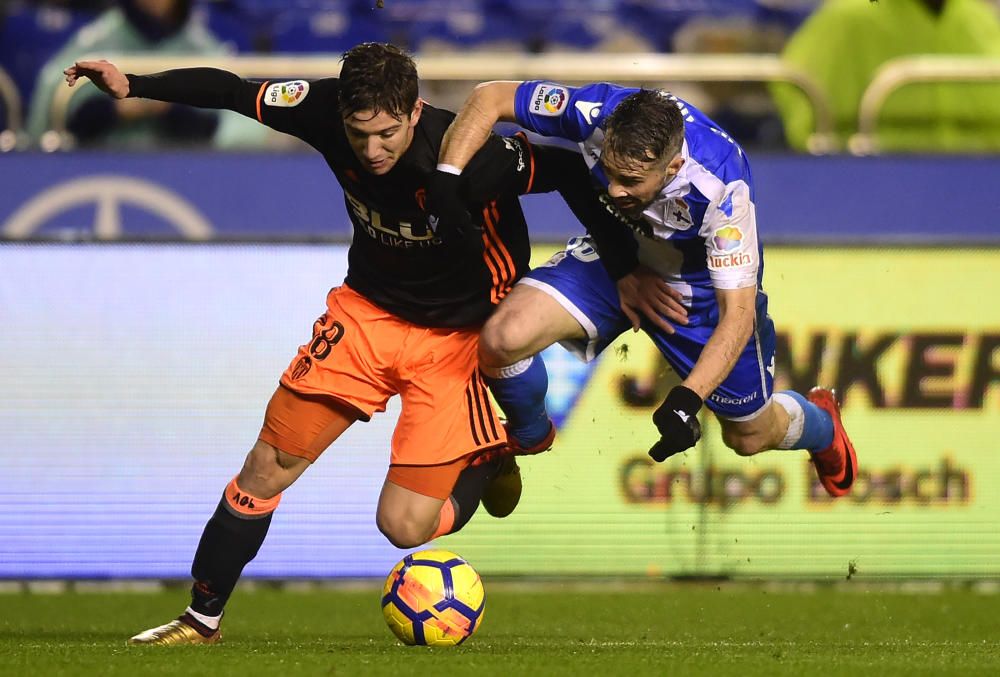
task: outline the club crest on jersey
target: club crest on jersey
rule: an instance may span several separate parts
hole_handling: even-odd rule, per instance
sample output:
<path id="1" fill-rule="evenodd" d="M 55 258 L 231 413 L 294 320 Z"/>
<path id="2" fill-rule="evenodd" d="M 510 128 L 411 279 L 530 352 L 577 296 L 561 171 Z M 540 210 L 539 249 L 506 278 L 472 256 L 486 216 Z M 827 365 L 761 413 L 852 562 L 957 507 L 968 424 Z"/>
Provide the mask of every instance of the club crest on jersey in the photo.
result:
<path id="1" fill-rule="evenodd" d="M 731 218 L 733 213 L 733 202 L 734 192 L 729 192 L 726 196 L 724 200 L 719 204 L 718 209 L 723 212 L 726 216 Z"/>
<path id="2" fill-rule="evenodd" d="M 556 116 L 561 115 L 565 110 L 569 97 L 569 93 L 566 88 L 549 84 L 541 84 L 537 85 L 531 98 L 530 109 L 530 113 L 546 116 Z"/>
<path id="3" fill-rule="evenodd" d="M 298 105 L 307 96 L 309 89 L 309 83 L 305 81 L 298 80 L 286 82 L 271 84 L 265 92 L 264 101 L 266 105 L 274 107 L 293 107 Z"/>

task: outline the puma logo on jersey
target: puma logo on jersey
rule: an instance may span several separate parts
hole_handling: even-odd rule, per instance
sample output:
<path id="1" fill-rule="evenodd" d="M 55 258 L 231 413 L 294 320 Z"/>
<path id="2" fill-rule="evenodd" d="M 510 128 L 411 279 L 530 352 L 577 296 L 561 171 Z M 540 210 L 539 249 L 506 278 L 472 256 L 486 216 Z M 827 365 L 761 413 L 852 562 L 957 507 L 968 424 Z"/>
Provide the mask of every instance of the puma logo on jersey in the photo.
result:
<path id="1" fill-rule="evenodd" d="M 502 137 L 502 140 L 505 146 L 508 150 L 517 154 L 517 164 L 516 169 L 519 173 L 524 170 L 526 166 L 523 147 L 517 140 L 509 137 Z"/>
<path id="2" fill-rule="evenodd" d="M 574 103 L 576 108 L 581 114 L 588 124 L 592 124 L 595 122 L 596 118 L 599 113 L 603 103 L 599 102 L 578 101 Z"/>

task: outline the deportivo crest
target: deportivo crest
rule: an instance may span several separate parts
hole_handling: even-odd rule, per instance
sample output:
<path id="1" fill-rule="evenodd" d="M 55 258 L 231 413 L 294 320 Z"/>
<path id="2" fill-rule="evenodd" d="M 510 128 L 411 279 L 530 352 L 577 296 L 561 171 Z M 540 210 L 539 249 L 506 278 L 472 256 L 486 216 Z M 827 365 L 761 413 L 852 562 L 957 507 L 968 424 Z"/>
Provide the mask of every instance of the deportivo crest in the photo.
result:
<path id="1" fill-rule="evenodd" d="M 266 105 L 274 107 L 293 107 L 298 105 L 307 96 L 309 89 L 309 82 L 300 80 L 271 84 L 265 92 L 264 101 Z"/>
<path id="2" fill-rule="evenodd" d="M 532 95 L 530 105 L 530 112 L 534 114 L 545 116 L 557 116 L 562 115 L 565 110 L 569 97 L 569 93 L 567 89 L 560 86 L 548 84 L 538 84 Z"/>

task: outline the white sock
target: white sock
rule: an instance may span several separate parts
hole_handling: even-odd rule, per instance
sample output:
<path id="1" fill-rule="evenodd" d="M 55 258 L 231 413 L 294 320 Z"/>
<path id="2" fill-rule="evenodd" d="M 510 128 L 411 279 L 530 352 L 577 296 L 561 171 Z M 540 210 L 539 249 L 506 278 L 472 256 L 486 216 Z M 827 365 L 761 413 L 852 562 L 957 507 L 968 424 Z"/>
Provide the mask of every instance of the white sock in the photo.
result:
<path id="1" fill-rule="evenodd" d="M 534 355 L 507 366 L 498 368 L 492 367 L 480 367 L 481 371 L 489 378 L 500 379 L 513 378 L 525 372 L 530 367 L 534 359 Z"/>
<path id="2" fill-rule="evenodd" d="M 191 616 L 210 629 L 215 630 L 219 628 L 222 615 L 216 616 L 209 616 L 196 612 L 189 606 L 185 611 L 185 613 Z"/>
<path id="3" fill-rule="evenodd" d="M 788 427 L 784 436 L 778 446 L 779 449 L 793 449 L 797 443 L 801 440 L 803 434 L 805 421 L 805 413 L 800 403 L 795 398 L 780 392 L 773 394 L 772 399 L 788 413 L 789 419 Z"/>

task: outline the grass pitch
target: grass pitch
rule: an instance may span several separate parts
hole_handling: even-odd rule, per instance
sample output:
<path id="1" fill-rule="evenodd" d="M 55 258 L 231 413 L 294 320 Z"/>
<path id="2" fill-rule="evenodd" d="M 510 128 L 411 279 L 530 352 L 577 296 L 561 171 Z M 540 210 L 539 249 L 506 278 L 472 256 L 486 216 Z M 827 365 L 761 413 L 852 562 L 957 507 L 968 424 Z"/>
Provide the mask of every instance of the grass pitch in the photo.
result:
<path id="1" fill-rule="evenodd" d="M 811 590 L 789 586 L 640 584 L 529 585 L 487 581 L 487 612 L 479 633 L 459 648 L 433 650 L 400 646 L 382 622 L 378 588 L 238 591 L 229 606 L 221 645 L 167 649 L 125 647 L 126 637 L 178 615 L 186 601 L 184 592 L 128 593 L 0 594 L 0 674 L 35 677 L 54 675 L 212 675 L 325 675 L 448 676 L 595 675 L 599 677 L 653 675 L 1000 675 L 1000 597 L 964 588 L 948 588 L 934 593 L 859 587 L 848 583 Z"/>

